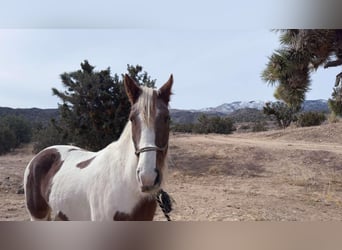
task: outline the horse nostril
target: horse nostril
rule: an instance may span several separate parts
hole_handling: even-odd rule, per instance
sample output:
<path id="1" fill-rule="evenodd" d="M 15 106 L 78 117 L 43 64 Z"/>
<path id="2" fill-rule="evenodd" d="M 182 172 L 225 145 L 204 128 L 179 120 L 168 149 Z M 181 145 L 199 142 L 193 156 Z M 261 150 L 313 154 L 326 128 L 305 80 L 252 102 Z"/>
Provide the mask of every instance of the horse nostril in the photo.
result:
<path id="1" fill-rule="evenodd" d="M 160 184 L 160 173 L 158 169 L 155 169 L 155 171 L 157 175 L 155 180 L 154 185 L 155 186 L 159 184 Z"/>
<path id="2" fill-rule="evenodd" d="M 138 180 L 139 181 L 141 181 L 140 176 L 140 169 L 137 169 L 136 172 Z"/>

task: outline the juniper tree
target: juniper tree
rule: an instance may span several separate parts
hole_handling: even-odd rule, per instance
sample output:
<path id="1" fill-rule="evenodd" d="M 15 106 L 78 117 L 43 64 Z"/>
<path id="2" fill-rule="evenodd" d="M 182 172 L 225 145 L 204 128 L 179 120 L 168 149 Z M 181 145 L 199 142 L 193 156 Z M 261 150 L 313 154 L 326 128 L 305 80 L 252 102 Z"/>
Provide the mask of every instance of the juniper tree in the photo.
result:
<path id="1" fill-rule="evenodd" d="M 61 79 L 65 90 L 52 89 L 54 95 L 61 99 L 63 103 L 59 104 L 60 116 L 60 122 L 55 122 L 55 126 L 66 137 L 69 142 L 91 150 L 97 150 L 104 147 L 119 137 L 128 119 L 130 105 L 124 90 L 123 79 L 123 74 L 119 76 L 118 74 L 111 75 L 111 71 L 109 67 L 104 70 L 96 71 L 94 66 L 90 65 L 86 59 L 81 65 L 81 69 L 76 71 L 62 74 Z M 127 65 L 128 74 L 141 85 L 145 85 L 153 88 L 156 80 L 152 80 L 147 72 L 143 72 L 142 66 L 136 65 L 137 66 Z"/>

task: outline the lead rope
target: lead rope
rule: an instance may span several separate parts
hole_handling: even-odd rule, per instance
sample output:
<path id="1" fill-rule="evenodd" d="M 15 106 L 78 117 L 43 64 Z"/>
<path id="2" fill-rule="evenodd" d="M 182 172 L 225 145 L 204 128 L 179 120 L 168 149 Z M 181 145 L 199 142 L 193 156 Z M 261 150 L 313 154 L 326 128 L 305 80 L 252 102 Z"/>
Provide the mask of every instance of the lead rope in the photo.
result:
<path id="1" fill-rule="evenodd" d="M 158 203 L 163 212 L 164 216 L 166 217 L 167 221 L 171 221 L 169 214 L 172 210 L 172 204 L 171 199 L 168 193 L 161 189 L 156 195 L 156 200 Z"/>

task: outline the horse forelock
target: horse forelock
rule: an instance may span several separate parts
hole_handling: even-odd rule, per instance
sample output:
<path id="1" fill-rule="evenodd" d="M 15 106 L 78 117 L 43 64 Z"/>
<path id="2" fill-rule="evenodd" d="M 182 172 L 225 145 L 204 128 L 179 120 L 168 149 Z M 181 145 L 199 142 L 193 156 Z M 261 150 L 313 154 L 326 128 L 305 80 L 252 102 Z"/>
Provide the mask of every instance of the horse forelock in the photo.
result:
<path id="1" fill-rule="evenodd" d="M 137 103 L 137 109 L 138 111 L 141 115 L 142 120 L 148 127 L 152 127 L 154 126 L 154 122 L 156 111 L 156 97 L 157 95 L 155 91 L 151 88 L 145 87 L 141 87 L 142 91 Z"/>

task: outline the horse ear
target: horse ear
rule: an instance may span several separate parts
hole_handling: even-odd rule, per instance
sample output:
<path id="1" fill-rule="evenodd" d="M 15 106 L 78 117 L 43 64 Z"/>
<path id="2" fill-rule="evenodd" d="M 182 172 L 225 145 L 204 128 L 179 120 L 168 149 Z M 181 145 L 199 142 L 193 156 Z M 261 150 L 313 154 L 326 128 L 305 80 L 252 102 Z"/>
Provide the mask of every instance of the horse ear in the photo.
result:
<path id="1" fill-rule="evenodd" d="M 172 91 L 171 91 L 173 83 L 173 75 L 171 74 L 169 79 L 158 91 L 158 96 L 167 104 L 169 103 L 171 94 L 172 94 Z"/>
<path id="2" fill-rule="evenodd" d="M 125 74 L 124 84 L 126 92 L 126 93 L 131 104 L 132 106 L 137 101 L 141 93 L 141 89 L 140 88 L 132 78 L 127 74 Z"/>

